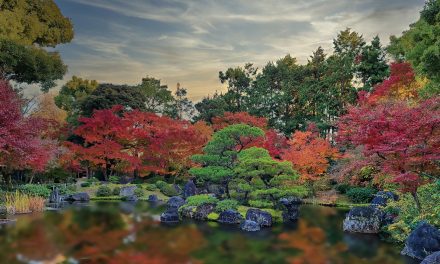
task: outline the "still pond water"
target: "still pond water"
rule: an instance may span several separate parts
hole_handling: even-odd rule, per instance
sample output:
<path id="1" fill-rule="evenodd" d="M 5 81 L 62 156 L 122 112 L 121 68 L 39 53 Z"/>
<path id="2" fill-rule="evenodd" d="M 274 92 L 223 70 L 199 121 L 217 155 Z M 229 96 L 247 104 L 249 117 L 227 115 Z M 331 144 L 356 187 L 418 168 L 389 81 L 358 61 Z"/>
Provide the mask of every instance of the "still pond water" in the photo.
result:
<path id="1" fill-rule="evenodd" d="M 184 222 L 174 226 L 163 226 L 158 221 L 158 215 L 164 210 L 164 206 L 155 206 L 145 202 L 134 204 L 122 202 L 93 202 L 85 205 L 68 207 L 58 211 L 49 211 L 40 214 L 19 216 L 15 224 L 0 227 L 0 263 L 87 263 L 134 264 L 225 263 L 229 264 L 242 263 L 278 263 L 311 264 L 343 263 L 352 264 L 409 264 L 418 263 L 399 255 L 399 247 L 383 242 L 375 235 L 355 235 L 343 233 L 341 226 L 346 211 L 334 208 L 305 205 L 301 206 L 301 218 L 297 223 L 289 226 L 277 225 L 269 229 L 265 229 L 257 233 L 247 233 L 240 231 L 237 226 L 228 226 L 205 222 Z"/>

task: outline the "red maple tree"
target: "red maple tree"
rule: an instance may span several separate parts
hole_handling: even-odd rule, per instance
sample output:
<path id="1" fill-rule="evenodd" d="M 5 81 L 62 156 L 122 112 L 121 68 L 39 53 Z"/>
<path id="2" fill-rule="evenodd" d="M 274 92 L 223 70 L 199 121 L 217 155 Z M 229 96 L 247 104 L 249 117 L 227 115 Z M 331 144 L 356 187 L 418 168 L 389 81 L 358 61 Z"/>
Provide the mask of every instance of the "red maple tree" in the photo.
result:
<path id="1" fill-rule="evenodd" d="M 420 206 L 417 196 L 417 188 L 422 183 L 421 174 L 437 175 L 440 169 L 438 163 L 440 159 L 440 98 L 436 97 L 422 102 L 415 106 L 411 106 L 407 103 L 402 101 L 394 101 L 378 103 L 374 105 L 360 103 L 359 107 L 350 107 L 347 114 L 341 117 L 338 124 L 339 130 L 338 141 L 346 146 L 363 146 L 365 156 L 379 156 L 379 166 L 386 172 L 394 176 L 394 180 L 401 184 L 403 191 L 412 193 L 418 206 Z"/>

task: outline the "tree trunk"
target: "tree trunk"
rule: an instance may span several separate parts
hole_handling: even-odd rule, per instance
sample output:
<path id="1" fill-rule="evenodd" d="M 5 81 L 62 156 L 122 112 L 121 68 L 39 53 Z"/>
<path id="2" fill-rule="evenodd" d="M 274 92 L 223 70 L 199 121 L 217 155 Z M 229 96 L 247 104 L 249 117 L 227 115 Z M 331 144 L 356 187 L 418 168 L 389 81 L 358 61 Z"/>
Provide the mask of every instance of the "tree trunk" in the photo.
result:
<path id="1" fill-rule="evenodd" d="M 421 208 L 422 209 L 420 201 L 418 197 L 417 192 L 412 192 L 414 193 L 411 193 L 415 201 L 418 211 L 421 212 Z"/>

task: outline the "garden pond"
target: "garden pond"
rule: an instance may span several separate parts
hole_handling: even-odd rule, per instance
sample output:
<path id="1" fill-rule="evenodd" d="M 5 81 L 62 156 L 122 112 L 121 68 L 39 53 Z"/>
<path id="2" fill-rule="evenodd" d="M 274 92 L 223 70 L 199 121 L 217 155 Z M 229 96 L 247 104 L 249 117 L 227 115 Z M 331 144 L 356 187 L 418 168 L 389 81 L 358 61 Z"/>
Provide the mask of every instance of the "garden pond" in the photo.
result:
<path id="1" fill-rule="evenodd" d="M 0 226 L 0 263 L 149 263 L 168 263 L 172 264 L 185 263 L 269 263 L 322 264 L 326 263 L 411 264 L 418 262 L 399 254 L 401 246 L 383 242 L 377 235 L 351 234 L 342 232 L 342 222 L 347 211 L 343 209 L 310 205 L 302 205 L 300 209 L 300 218 L 297 223 L 289 225 L 278 224 L 254 233 L 249 233 L 240 230 L 239 226 L 222 225 L 215 222 L 196 222 L 188 220 L 175 225 L 165 225 L 160 223 L 159 216 L 166 208 L 162 205 L 157 205 L 146 202 L 137 203 L 105 201 L 68 206 L 59 210 L 52 210 L 37 214 L 15 216 L 16 222 Z"/>

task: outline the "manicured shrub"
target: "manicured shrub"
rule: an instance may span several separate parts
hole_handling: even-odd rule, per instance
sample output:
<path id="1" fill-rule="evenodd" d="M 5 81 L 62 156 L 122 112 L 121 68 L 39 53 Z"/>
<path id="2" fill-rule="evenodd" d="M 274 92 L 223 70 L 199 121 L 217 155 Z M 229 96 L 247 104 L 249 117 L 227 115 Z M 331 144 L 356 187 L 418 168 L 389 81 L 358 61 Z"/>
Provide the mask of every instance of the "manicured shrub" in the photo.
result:
<path id="1" fill-rule="evenodd" d="M 95 183 L 99 183 L 99 181 L 96 177 L 92 177 L 87 179 L 86 178 L 86 182 L 88 182 L 92 184 Z"/>
<path id="2" fill-rule="evenodd" d="M 218 203 L 218 199 L 214 197 L 207 194 L 199 194 L 201 195 L 196 195 L 188 197 L 186 201 L 187 201 L 186 205 L 189 206 L 198 206 L 204 204 L 216 204 Z"/>
<path id="3" fill-rule="evenodd" d="M 162 189 L 164 186 L 169 185 L 165 182 L 160 180 L 156 182 L 155 185 L 156 185 L 158 189 Z"/>
<path id="4" fill-rule="evenodd" d="M 116 196 L 120 194 L 120 187 L 114 187 L 113 192 L 112 190 L 112 194 Z"/>
<path id="5" fill-rule="evenodd" d="M 342 183 L 337 185 L 336 184 L 335 189 L 341 194 L 346 194 L 347 192 L 351 187 L 350 185 L 345 183 Z"/>
<path id="6" fill-rule="evenodd" d="M 220 213 L 224 211 L 232 209 L 232 210 L 236 210 L 238 207 L 238 203 L 236 200 L 230 199 L 224 199 L 226 200 L 219 201 L 216 206 L 215 211 L 216 209 L 216 212 Z"/>
<path id="7" fill-rule="evenodd" d="M 144 190 L 140 188 L 136 188 L 134 191 L 134 193 L 137 197 L 141 197 L 144 196 Z"/>
<path id="8" fill-rule="evenodd" d="M 416 206 L 413 198 L 409 193 L 400 195 L 400 199 L 397 201 L 389 201 L 385 210 L 392 214 L 398 215 L 396 222 L 385 227 L 385 231 L 390 234 L 391 239 L 400 242 L 404 242 L 411 232 L 421 221 L 425 221 L 435 226 L 440 229 L 440 181 L 437 181 L 437 183 L 427 184 L 420 187 L 417 192 L 421 205 L 421 210 L 419 211 Z"/>
<path id="9" fill-rule="evenodd" d="M 208 213 L 207 219 L 210 221 L 217 221 L 219 217 L 219 214 L 218 214 L 214 212 L 213 212 L 209 214 Z"/>
<path id="10" fill-rule="evenodd" d="M 174 187 L 175 186 L 171 184 L 167 184 L 161 187 L 163 188 L 160 188 L 160 191 L 165 195 L 171 197 L 171 196 L 175 196 L 179 195 L 179 191 Z"/>
<path id="11" fill-rule="evenodd" d="M 37 196 L 47 198 L 50 196 L 51 192 L 47 185 L 41 184 L 26 184 L 21 186 L 20 186 L 19 190 L 22 192 L 31 196 Z"/>
<path id="12" fill-rule="evenodd" d="M 146 190 L 151 191 L 155 191 L 157 190 L 157 186 L 154 184 L 146 184 L 145 187 Z"/>
<path id="13" fill-rule="evenodd" d="M 269 208 L 273 207 L 273 203 L 269 201 L 261 200 L 249 200 L 249 205 L 253 207 L 260 208 Z"/>
<path id="14" fill-rule="evenodd" d="M 346 194 L 350 200 L 354 203 L 369 203 L 374 197 L 374 195 L 377 191 L 375 189 L 368 187 L 356 187 L 349 190 L 348 190 Z"/>
<path id="15" fill-rule="evenodd" d="M 109 178 L 109 182 L 111 183 L 118 184 L 120 182 L 120 178 L 117 176 L 110 176 Z"/>
<path id="16" fill-rule="evenodd" d="M 104 197 L 111 196 L 112 194 L 112 190 L 106 185 L 100 185 L 96 193 L 96 196 L 100 197 Z"/>
<path id="17" fill-rule="evenodd" d="M 89 187 L 90 187 L 92 183 L 85 181 L 87 182 L 83 182 L 79 185 L 84 188 Z"/>

